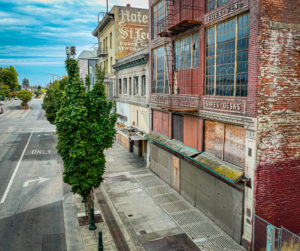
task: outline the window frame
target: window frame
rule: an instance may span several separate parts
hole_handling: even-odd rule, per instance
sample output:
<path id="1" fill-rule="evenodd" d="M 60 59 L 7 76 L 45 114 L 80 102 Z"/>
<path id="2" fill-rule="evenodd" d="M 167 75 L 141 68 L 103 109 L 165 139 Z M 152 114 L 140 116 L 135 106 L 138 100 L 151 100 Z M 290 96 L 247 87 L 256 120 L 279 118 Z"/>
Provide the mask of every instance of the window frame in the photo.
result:
<path id="1" fill-rule="evenodd" d="M 186 69 L 194 69 L 199 68 L 199 46 L 200 39 L 199 36 L 199 32 L 194 32 L 179 38 L 173 41 L 173 45 L 174 65 L 174 71 L 178 71 Z M 182 55 L 182 50 L 185 46 L 184 41 L 186 38 L 191 37 L 190 44 L 190 67 L 181 67 L 182 63 L 184 65 L 182 61 L 186 62 L 181 55 Z M 198 35 L 198 40 L 197 38 L 198 43 L 194 43 L 194 39 L 196 34 Z M 194 53 L 198 51 L 197 56 L 196 58 Z M 195 64 L 195 57 L 197 60 L 197 64 Z M 178 52 L 176 54 L 176 48 L 178 48 Z M 198 50 L 194 48 L 194 45 L 199 45 L 195 46 Z M 176 46 L 179 44 L 179 47 Z M 178 58 L 177 56 L 178 53 Z"/>
<path id="2" fill-rule="evenodd" d="M 228 97 L 238 97 L 242 98 L 248 96 L 248 66 L 244 72 L 238 72 L 238 56 L 240 52 L 247 52 L 247 60 L 243 61 L 248 65 L 249 57 L 249 34 L 250 30 L 249 23 L 249 11 L 236 16 L 205 28 L 205 36 L 205 96 Z M 217 85 L 217 76 L 221 77 L 223 74 L 217 74 L 217 70 L 220 64 L 221 63 L 217 64 L 218 58 L 218 47 L 222 43 L 218 44 L 218 26 L 226 23 L 235 20 L 235 26 L 234 51 L 234 57 L 233 90 L 233 95 L 224 95 L 224 89 L 222 94 L 218 94 L 217 89 L 221 90 L 225 88 L 224 86 L 231 87 L 228 83 L 221 85 Z M 247 40 L 247 47 L 240 50 L 238 49 L 239 37 L 239 18 L 243 17 L 247 15 L 248 22 L 246 26 L 248 27 L 247 36 L 242 38 Z M 243 74 L 244 74 L 246 81 L 245 87 L 240 83 L 239 85 L 241 94 L 237 95 L 237 76 Z M 208 45 L 208 31 L 214 28 L 214 35 L 212 35 L 214 42 L 212 45 Z M 208 74 L 208 60 L 213 58 L 213 74 Z M 208 56 L 209 47 L 213 48 L 213 56 Z M 208 85 L 208 78 L 213 78 L 213 85 Z M 242 95 L 242 88 L 244 88 L 244 95 Z M 209 87 L 210 91 L 207 91 Z M 225 92 L 231 92 L 226 90 Z M 226 54 L 224 52 L 223 56 Z"/>
<path id="3" fill-rule="evenodd" d="M 229 3 L 230 2 L 234 1 L 232 0 L 207 0 L 205 1 L 206 7 L 206 13 L 207 13 L 211 11 L 215 10 Z M 214 8 L 210 9 L 212 8 L 209 8 L 209 2 L 214 2 Z M 219 4 L 219 2 L 223 2 L 221 1 L 225 1 L 225 3 Z"/>
<path id="4" fill-rule="evenodd" d="M 139 76 L 134 76 L 133 81 L 133 95 L 138 96 L 139 94 Z"/>
<path id="5" fill-rule="evenodd" d="M 146 87 L 147 89 L 146 84 L 146 75 L 142 75 L 141 79 L 142 85 L 142 96 L 146 96 Z"/>
<path id="6" fill-rule="evenodd" d="M 168 0 L 159 0 L 161 1 L 157 1 L 151 8 L 152 27 L 151 32 L 151 38 L 153 39 L 158 37 L 159 25 L 158 23 L 164 20 L 165 18 L 165 22 L 167 22 L 166 18 L 168 15 Z M 163 1 L 163 16 L 161 17 L 159 17 L 160 19 L 158 20 L 158 10 L 159 11 L 158 7 Z"/>
<path id="7" fill-rule="evenodd" d="M 161 94 L 169 94 L 169 72 L 167 58 L 166 51 L 168 50 L 167 45 L 168 44 L 164 44 L 160 46 L 152 49 L 152 54 L 151 52 L 152 60 L 152 64 L 151 69 L 152 69 L 151 73 L 152 79 L 151 85 L 152 93 Z M 162 49 L 162 47 L 164 52 L 163 55 L 163 64 L 162 62 L 163 68 L 163 92 L 159 92 L 158 83 L 158 58 L 158 50 Z M 154 70 L 156 74 L 155 75 L 155 81 L 154 78 Z M 154 59 L 153 55 L 156 55 Z M 154 81 L 155 83 L 155 89 L 154 86 Z M 154 66 L 155 63 L 155 68 Z"/>
<path id="8" fill-rule="evenodd" d="M 122 95 L 122 80 L 120 77 L 119 82 L 119 93 L 118 91 L 119 95 Z"/>
<path id="9" fill-rule="evenodd" d="M 127 78 L 123 78 L 123 94 L 127 95 L 128 90 L 127 83 Z"/>

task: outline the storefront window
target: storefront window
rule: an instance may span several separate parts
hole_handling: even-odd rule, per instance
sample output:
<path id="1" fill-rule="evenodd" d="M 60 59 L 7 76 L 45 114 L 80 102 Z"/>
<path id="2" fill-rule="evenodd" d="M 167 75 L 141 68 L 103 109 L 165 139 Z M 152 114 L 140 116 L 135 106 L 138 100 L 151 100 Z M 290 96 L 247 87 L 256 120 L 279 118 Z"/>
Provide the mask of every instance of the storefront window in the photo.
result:
<path id="1" fill-rule="evenodd" d="M 169 93 L 168 78 L 168 67 L 166 55 L 167 55 L 167 47 L 163 46 L 157 48 L 152 50 L 152 93 Z"/>
<path id="2" fill-rule="evenodd" d="M 174 43 L 174 50 L 175 66 L 175 70 L 178 70 L 192 68 L 197 68 L 199 65 L 199 33 L 195 33 L 184 38 L 176 40 Z"/>
<path id="3" fill-rule="evenodd" d="M 206 95 L 225 96 L 247 96 L 248 68 L 248 58 L 249 36 L 249 15 L 246 14 L 211 27 L 206 30 Z"/>

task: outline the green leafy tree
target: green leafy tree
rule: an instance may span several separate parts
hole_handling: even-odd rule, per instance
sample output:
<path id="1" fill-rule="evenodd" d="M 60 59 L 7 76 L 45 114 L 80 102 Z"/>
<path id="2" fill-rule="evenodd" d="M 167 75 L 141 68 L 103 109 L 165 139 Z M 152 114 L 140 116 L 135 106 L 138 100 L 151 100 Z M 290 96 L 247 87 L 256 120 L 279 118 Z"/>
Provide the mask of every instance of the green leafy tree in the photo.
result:
<path id="1" fill-rule="evenodd" d="M 97 188 L 103 180 L 103 175 L 105 168 L 105 159 L 104 150 L 112 146 L 115 133 L 114 127 L 117 119 L 114 102 L 106 100 L 103 81 L 103 73 L 98 74 L 99 78 L 95 84 L 93 90 L 86 92 L 81 80 L 80 81 L 77 62 L 75 59 L 75 48 L 67 48 L 66 69 L 68 73 L 68 83 L 66 87 L 60 110 L 58 111 L 55 123 L 58 136 L 58 142 L 57 146 L 58 152 L 63 159 L 64 167 L 64 171 L 63 178 L 65 182 L 71 185 L 72 192 L 87 198 L 88 209 L 93 207 L 93 189 Z"/>
<path id="2" fill-rule="evenodd" d="M 27 90 L 23 90 L 18 92 L 17 91 L 16 96 L 22 101 L 21 106 L 26 107 L 28 106 L 28 102 L 32 99 L 32 95 L 33 95 L 31 91 Z"/>
<path id="3" fill-rule="evenodd" d="M 45 115 L 47 119 L 51 124 L 55 124 L 56 114 L 58 110 L 59 110 L 61 105 L 61 101 L 63 97 L 65 85 L 67 84 L 67 78 L 63 78 L 65 79 L 54 81 L 52 84 L 51 82 L 48 89 L 47 87 L 46 95 L 43 101 L 42 107 L 45 111 Z"/>
<path id="4" fill-rule="evenodd" d="M 9 86 L 9 87 L 11 91 L 15 91 L 19 85 L 18 80 L 18 75 L 14 67 L 12 66 L 8 67 L 10 68 L 2 68 L 2 70 L 0 72 L 0 82 L 1 82 L 5 85 Z"/>
<path id="5" fill-rule="evenodd" d="M 26 78 L 24 78 L 22 82 L 22 85 L 28 88 L 29 86 L 29 80 Z"/>
<path id="6" fill-rule="evenodd" d="M 91 91 L 90 90 L 91 83 L 90 78 L 88 73 L 85 78 L 85 86 L 87 87 L 87 91 Z"/>
<path id="7" fill-rule="evenodd" d="M 7 98 L 10 98 L 10 90 L 9 86 L 4 84 L 0 82 L 0 93 L 1 97 L 0 95 L 0 100 L 3 100 Z"/>

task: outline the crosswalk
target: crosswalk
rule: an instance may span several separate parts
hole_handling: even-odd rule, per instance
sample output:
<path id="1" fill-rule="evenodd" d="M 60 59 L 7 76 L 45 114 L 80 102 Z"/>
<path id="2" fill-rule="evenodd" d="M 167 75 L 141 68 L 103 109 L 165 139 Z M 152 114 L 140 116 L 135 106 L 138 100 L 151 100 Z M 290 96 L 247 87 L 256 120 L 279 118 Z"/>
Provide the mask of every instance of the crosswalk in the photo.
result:
<path id="1" fill-rule="evenodd" d="M 30 110 L 10 110 L 6 109 L 8 110 L 4 110 L 4 113 L 0 115 L 0 120 L 7 119 L 12 119 L 16 120 L 21 119 L 25 117 L 26 117 Z"/>

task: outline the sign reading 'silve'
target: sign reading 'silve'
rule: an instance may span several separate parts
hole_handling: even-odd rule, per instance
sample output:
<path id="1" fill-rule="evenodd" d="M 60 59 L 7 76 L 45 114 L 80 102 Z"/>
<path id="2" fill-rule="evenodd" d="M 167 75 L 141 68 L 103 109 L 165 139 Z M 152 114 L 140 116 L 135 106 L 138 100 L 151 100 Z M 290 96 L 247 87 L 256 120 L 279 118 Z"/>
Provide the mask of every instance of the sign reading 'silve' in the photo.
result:
<path id="1" fill-rule="evenodd" d="M 117 16 L 116 20 L 116 24 L 117 28 L 116 30 L 118 39 L 117 40 L 117 58 L 123 57 L 144 47 L 148 45 L 149 36 L 148 29 L 148 10 L 144 9 L 129 8 L 125 8 L 119 7 Z"/>

